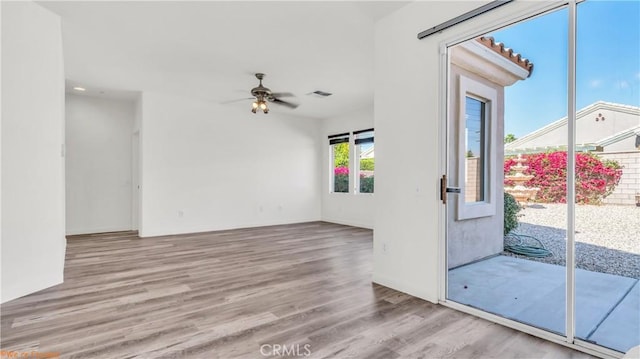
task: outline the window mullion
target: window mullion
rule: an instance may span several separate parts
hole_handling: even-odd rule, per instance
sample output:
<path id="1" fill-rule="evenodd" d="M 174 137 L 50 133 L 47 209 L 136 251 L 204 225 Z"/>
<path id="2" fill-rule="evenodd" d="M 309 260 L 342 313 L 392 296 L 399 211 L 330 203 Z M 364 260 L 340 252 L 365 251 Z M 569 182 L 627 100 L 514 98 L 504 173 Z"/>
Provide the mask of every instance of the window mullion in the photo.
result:
<path id="1" fill-rule="evenodd" d="M 352 189 L 354 194 L 358 194 L 358 190 L 359 182 L 358 177 L 359 167 L 356 148 L 355 143 L 355 135 L 350 140 L 350 146 L 351 166 L 350 170 L 351 182 L 353 185 Z"/>

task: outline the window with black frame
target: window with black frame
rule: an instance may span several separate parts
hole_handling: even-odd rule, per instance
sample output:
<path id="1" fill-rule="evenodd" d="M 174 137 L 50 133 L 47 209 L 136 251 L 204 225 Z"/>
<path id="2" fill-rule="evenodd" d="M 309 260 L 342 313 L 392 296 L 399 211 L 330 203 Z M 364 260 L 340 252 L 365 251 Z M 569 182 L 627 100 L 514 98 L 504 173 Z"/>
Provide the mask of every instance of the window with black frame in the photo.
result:
<path id="1" fill-rule="evenodd" d="M 330 192 L 339 193 L 349 193 L 349 186 L 350 152 L 349 148 L 350 140 L 350 133 L 342 133 L 328 136 L 331 156 L 331 162 L 330 166 L 331 174 Z"/>
<path id="2" fill-rule="evenodd" d="M 374 193 L 374 177 L 375 165 L 374 142 L 374 129 L 368 129 L 354 132 L 355 140 L 355 154 L 357 158 L 356 164 L 357 168 L 356 175 L 356 183 L 357 193 Z"/>

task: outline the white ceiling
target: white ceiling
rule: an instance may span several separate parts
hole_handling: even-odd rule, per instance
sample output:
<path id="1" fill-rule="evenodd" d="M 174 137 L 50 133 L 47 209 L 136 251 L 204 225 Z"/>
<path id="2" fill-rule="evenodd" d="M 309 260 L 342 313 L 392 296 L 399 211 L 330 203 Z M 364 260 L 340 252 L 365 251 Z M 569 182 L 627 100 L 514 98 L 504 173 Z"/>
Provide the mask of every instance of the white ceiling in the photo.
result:
<path id="1" fill-rule="evenodd" d="M 267 74 L 263 84 L 277 92 L 293 92 L 296 96 L 293 100 L 301 105 L 295 110 L 273 105 L 271 110 L 313 118 L 327 118 L 373 103 L 373 71 L 374 21 L 406 4 L 406 1 L 342 2 L 311 2 L 307 1 L 285 2 L 90 2 L 43 2 L 39 3 L 62 17 L 66 77 L 70 86 L 80 85 L 92 92 L 94 88 L 105 93 L 123 91 L 158 91 L 199 98 L 218 103 L 249 96 L 249 90 L 258 83 L 252 73 L 263 72 Z M 331 92 L 333 97 L 319 98 L 304 95 L 315 90 Z M 224 105 L 237 107 L 239 111 L 249 111 L 250 101 Z"/>

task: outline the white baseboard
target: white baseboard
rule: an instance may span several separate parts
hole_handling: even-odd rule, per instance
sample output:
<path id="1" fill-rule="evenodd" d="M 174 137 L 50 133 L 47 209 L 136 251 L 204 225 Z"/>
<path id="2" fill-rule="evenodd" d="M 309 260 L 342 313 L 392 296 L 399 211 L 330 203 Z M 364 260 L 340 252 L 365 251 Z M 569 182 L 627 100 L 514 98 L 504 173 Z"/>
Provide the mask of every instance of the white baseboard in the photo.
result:
<path id="1" fill-rule="evenodd" d="M 131 225 L 127 225 L 125 226 L 101 227 L 91 228 L 69 229 L 66 230 L 66 235 L 77 235 L 88 234 L 103 233 L 112 232 L 127 231 L 131 231 Z"/>
<path id="2" fill-rule="evenodd" d="M 199 233 L 250 228 L 292 224 L 296 224 L 321 221 L 321 219 L 317 218 L 276 221 L 248 223 L 242 224 L 232 224 L 221 226 L 198 226 L 170 229 L 160 229 L 148 230 L 140 229 L 138 236 L 142 238 L 162 236 Z"/>
<path id="3" fill-rule="evenodd" d="M 341 219 L 323 218 L 322 221 L 332 223 L 350 226 L 362 228 L 371 229 L 373 230 L 374 228 L 373 224 L 359 222 L 357 221 L 347 220 Z"/>

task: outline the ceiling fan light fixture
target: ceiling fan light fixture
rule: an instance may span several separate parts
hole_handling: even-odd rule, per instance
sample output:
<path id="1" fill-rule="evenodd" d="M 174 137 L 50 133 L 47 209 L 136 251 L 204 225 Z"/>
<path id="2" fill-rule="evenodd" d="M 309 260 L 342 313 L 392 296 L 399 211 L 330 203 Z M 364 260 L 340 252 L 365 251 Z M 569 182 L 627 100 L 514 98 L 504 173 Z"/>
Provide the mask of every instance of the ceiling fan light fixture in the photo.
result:
<path id="1" fill-rule="evenodd" d="M 278 105 L 283 105 L 293 109 L 295 109 L 298 105 L 293 103 L 281 100 L 279 97 L 291 97 L 295 95 L 285 92 L 273 92 L 267 87 L 263 86 L 262 81 L 265 75 L 262 73 L 256 73 L 255 76 L 259 81 L 258 86 L 251 89 L 251 95 L 255 97 L 255 100 L 252 104 L 252 113 L 256 113 L 261 110 L 266 115 L 269 111 L 268 102 L 272 102 Z"/>
<path id="2" fill-rule="evenodd" d="M 252 108 L 251 112 L 255 114 L 259 111 L 261 111 L 265 114 L 269 113 L 269 109 L 266 101 L 262 98 L 261 98 L 256 100 L 256 101 L 252 103 Z"/>

